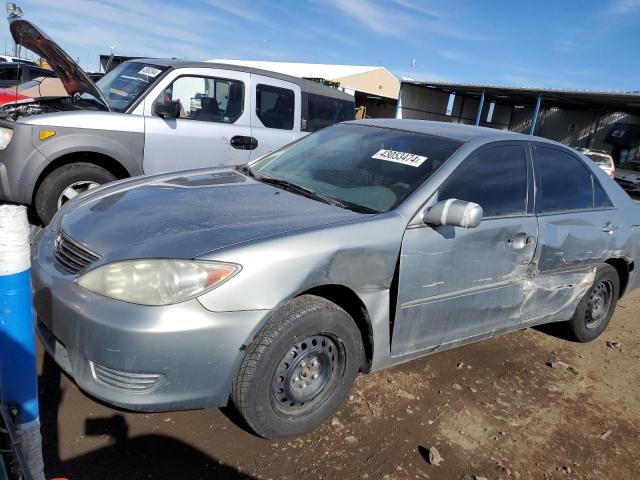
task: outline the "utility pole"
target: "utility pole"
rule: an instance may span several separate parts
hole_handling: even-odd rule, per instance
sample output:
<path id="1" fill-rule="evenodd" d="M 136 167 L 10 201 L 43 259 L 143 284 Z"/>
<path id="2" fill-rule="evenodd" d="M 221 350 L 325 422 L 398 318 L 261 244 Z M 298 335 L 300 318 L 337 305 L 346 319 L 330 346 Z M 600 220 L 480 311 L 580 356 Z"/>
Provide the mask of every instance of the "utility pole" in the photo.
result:
<path id="1" fill-rule="evenodd" d="M 10 25 L 14 20 L 22 19 L 23 13 L 20 7 L 14 3 L 6 3 L 7 19 Z M 14 42 L 13 56 L 18 57 L 19 55 L 19 48 L 18 44 Z"/>

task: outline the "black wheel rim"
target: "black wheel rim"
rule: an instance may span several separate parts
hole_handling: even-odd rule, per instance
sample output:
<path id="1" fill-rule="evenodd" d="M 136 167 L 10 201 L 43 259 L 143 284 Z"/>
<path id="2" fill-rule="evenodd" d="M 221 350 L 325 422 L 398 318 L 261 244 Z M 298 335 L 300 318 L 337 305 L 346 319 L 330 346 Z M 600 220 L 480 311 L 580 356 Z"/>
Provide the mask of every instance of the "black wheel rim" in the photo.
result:
<path id="1" fill-rule="evenodd" d="M 335 389 L 344 369 L 344 350 L 341 343 L 330 336 L 323 334 L 317 334 L 305 338 L 295 343 L 282 358 L 275 370 L 271 384 L 271 398 L 276 411 L 286 416 L 297 415 L 313 409 L 328 398 Z"/>
<path id="2" fill-rule="evenodd" d="M 599 328 L 608 317 L 613 301 L 613 294 L 614 290 L 611 282 L 607 280 L 600 282 L 591 289 L 589 299 L 585 315 L 585 325 L 587 329 L 592 330 Z"/>

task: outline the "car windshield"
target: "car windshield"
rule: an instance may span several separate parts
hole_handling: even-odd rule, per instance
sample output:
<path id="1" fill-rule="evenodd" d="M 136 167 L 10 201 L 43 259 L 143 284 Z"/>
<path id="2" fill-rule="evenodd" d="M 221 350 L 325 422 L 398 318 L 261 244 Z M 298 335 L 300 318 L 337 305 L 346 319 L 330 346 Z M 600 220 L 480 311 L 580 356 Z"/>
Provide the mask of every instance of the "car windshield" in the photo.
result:
<path id="1" fill-rule="evenodd" d="M 640 162 L 631 161 L 621 164 L 619 167 L 620 169 L 629 170 L 636 172 L 640 172 Z"/>
<path id="2" fill-rule="evenodd" d="M 138 62 L 127 62 L 120 65 L 106 74 L 99 80 L 96 83 L 102 94 L 109 104 L 112 110 L 119 112 L 125 112 L 136 100 L 139 96 L 149 88 L 168 67 Z"/>
<path id="3" fill-rule="evenodd" d="M 461 142 L 445 138 L 386 128 L 354 124 L 340 124 L 321 130 L 260 159 L 250 165 L 250 172 L 259 179 L 283 188 L 293 186 L 292 191 L 306 192 L 310 196 L 316 195 L 318 199 L 357 211 L 381 213 L 388 211 L 398 206 L 430 177 L 460 146 Z"/>

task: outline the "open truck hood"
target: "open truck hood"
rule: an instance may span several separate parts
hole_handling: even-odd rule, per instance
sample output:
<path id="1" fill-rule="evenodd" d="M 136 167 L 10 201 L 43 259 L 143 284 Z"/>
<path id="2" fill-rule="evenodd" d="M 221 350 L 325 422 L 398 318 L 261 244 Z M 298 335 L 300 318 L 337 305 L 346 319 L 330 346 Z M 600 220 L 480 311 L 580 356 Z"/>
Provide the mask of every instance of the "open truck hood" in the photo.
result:
<path id="1" fill-rule="evenodd" d="M 46 34 L 36 26 L 25 20 L 16 20 L 10 23 L 10 31 L 15 42 L 37 54 L 46 61 L 58 76 L 69 96 L 73 97 L 77 95 L 89 94 L 102 104 L 106 110 L 112 110 L 96 85 L 70 56 Z"/>

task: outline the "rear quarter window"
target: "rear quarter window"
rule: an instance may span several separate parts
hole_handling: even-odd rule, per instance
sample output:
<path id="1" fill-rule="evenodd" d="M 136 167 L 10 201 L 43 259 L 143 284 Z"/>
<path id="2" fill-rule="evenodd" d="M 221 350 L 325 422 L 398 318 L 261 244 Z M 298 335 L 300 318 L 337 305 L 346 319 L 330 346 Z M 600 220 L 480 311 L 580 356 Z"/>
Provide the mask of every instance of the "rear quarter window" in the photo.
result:
<path id="1" fill-rule="evenodd" d="M 307 104 L 306 107 L 306 126 L 303 131 L 313 132 L 334 124 L 355 119 L 355 109 L 354 102 L 338 99 L 321 95 L 309 93 L 305 95 Z"/>

